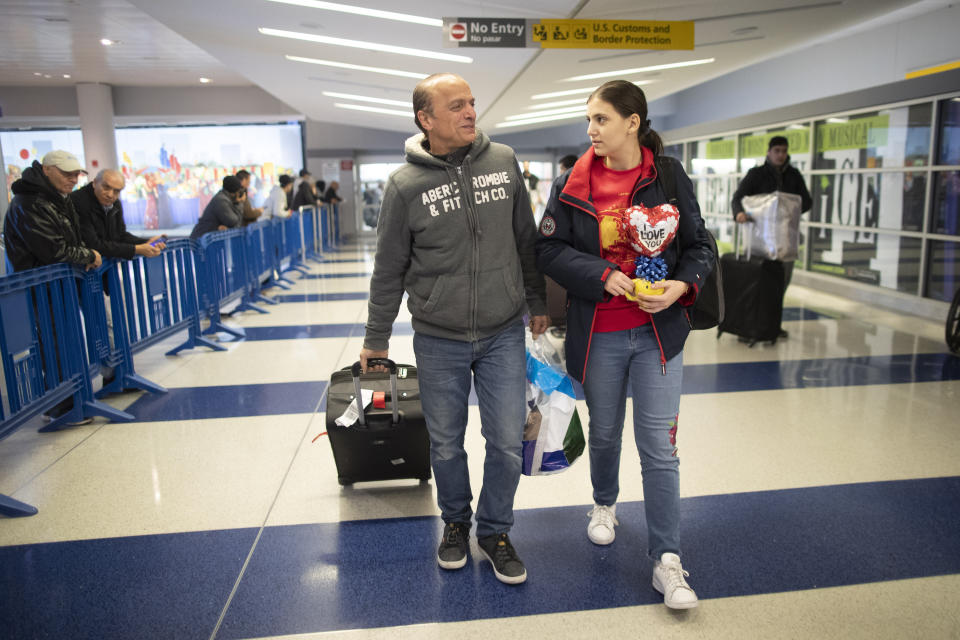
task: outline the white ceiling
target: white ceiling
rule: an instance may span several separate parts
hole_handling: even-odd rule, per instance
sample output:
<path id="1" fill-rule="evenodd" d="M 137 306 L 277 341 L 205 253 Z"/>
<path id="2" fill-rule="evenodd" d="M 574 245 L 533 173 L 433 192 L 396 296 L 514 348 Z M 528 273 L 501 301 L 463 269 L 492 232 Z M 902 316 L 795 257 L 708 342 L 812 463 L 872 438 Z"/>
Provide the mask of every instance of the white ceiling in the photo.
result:
<path id="1" fill-rule="evenodd" d="M 576 122 L 576 118 L 507 129 L 496 128 L 509 115 L 531 110 L 534 94 L 595 85 L 603 81 L 562 82 L 571 76 L 712 57 L 717 61 L 707 65 L 625 76 L 633 80 L 650 80 L 643 88 L 651 101 L 763 60 L 864 28 L 934 10 L 950 3 L 930 0 L 744 0 L 671 2 L 663 0 L 523 0 L 522 9 L 506 2 L 367 0 L 347 4 L 436 18 L 457 17 L 591 18 L 695 21 L 695 51 L 570 50 L 443 48 L 441 28 L 256 0 L 0 0 L 0 85 L 64 85 L 82 81 L 137 86 L 195 86 L 201 76 L 210 78 L 213 86 L 257 85 L 313 120 L 400 131 L 414 131 L 413 118 L 334 108 L 334 102 L 374 105 L 322 95 L 329 91 L 408 101 L 416 79 L 326 67 L 287 60 L 285 54 L 361 65 L 386 67 L 425 74 L 452 70 L 468 80 L 477 99 L 481 126 L 489 131 L 512 132 Z M 257 31 L 262 27 L 374 42 L 470 56 L 474 62 L 465 64 L 266 36 Z M 107 48 L 97 42 L 104 37 L 121 41 Z"/>

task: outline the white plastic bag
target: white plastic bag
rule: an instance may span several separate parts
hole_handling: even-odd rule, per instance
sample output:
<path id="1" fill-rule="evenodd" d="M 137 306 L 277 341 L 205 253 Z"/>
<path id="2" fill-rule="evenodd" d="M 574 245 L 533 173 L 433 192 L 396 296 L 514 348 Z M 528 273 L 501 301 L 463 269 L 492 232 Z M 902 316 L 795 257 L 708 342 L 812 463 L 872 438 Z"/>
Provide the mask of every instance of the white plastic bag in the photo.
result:
<path id="1" fill-rule="evenodd" d="M 754 219 L 751 241 L 751 254 L 767 259 L 785 261 L 793 261 L 798 257 L 799 226 L 802 198 L 796 194 L 775 191 L 771 193 L 746 196 L 742 199 L 743 211 Z"/>
<path id="2" fill-rule="evenodd" d="M 572 382 L 563 369 L 557 352 L 543 336 L 531 341 L 528 333 L 527 348 L 527 393 L 528 413 L 523 435 L 522 462 L 522 472 L 526 475 L 543 475 L 555 473 L 565 470 L 582 454 L 585 447 L 585 439 L 576 406 L 576 398 Z"/>

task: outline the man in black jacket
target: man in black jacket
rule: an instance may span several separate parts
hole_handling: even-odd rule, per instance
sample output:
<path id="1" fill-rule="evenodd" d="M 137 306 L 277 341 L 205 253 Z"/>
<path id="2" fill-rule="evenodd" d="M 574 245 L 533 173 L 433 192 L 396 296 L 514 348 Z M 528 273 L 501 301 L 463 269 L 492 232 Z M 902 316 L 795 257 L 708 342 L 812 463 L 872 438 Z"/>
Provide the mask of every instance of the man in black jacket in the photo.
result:
<path id="1" fill-rule="evenodd" d="M 83 243 L 77 214 L 68 196 L 76 185 L 80 174 L 86 172 L 76 157 L 66 151 L 58 150 L 46 154 L 41 163 L 36 161 L 22 173 L 22 177 L 10 186 L 14 195 L 4 220 L 4 233 L 7 256 L 16 272 L 60 262 L 73 263 L 90 269 L 100 267 L 101 253 Z"/>
<path id="2" fill-rule="evenodd" d="M 132 234 L 127 231 L 123 217 L 123 211 L 119 196 L 125 185 L 124 177 L 118 170 L 106 169 L 99 172 L 94 181 L 71 193 L 69 197 L 78 215 L 82 237 L 86 245 L 99 251 L 103 257 L 130 259 L 137 255 L 152 257 L 159 255 L 164 246 L 160 235 L 145 239 Z"/>
<path id="3" fill-rule="evenodd" d="M 204 210 L 200 218 L 190 234 L 191 239 L 197 240 L 203 235 L 210 232 L 238 227 L 242 221 L 236 206 L 245 197 L 246 193 L 239 179 L 232 175 L 227 175 L 222 182 L 222 189 L 213 197 Z"/>
<path id="4" fill-rule="evenodd" d="M 751 217 L 743 211 L 742 199 L 746 196 L 771 193 L 777 191 L 799 195 L 801 199 L 801 212 L 807 212 L 812 207 L 812 200 L 803 177 L 797 169 L 790 164 L 790 157 L 788 153 L 788 139 L 782 136 L 775 136 L 770 139 L 765 163 L 750 169 L 739 185 L 732 198 L 732 211 L 737 223 L 744 223 L 752 221 Z M 784 277 L 784 294 L 790 282 L 794 265 L 794 261 L 783 261 Z M 779 337 L 786 338 L 789 334 L 781 328 Z"/>
<path id="5" fill-rule="evenodd" d="M 78 218 L 69 195 L 76 185 L 80 174 L 86 172 L 76 157 L 66 151 L 56 150 L 46 154 L 41 163 L 36 161 L 22 173 L 22 177 L 10 186 L 14 194 L 4 221 L 4 234 L 7 256 L 16 272 L 62 262 L 71 263 L 92 269 L 101 266 L 101 256 L 98 251 L 85 245 L 82 239 Z M 45 414 L 50 420 L 73 410 L 73 397 L 69 396 Z M 59 352 L 54 361 L 44 360 L 44 369 L 60 367 Z M 92 418 L 87 417 L 67 424 L 74 426 L 91 423 Z"/>

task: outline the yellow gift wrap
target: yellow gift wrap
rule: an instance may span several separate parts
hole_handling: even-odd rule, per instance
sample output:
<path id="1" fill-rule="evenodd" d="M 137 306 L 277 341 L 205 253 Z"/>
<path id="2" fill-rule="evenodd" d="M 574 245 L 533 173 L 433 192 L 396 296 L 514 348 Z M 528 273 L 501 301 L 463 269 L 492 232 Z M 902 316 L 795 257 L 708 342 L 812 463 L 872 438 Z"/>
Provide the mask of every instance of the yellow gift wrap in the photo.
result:
<path id="1" fill-rule="evenodd" d="M 630 300 L 635 301 L 639 299 L 635 296 L 639 294 L 652 295 L 660 295 L 664 293 L 664 288 L 653 288 L 652 283 L 646 280 L 639 278 L 633 279 L 634 287 L 634 294 L 626 293 L 625 296 Z"/>

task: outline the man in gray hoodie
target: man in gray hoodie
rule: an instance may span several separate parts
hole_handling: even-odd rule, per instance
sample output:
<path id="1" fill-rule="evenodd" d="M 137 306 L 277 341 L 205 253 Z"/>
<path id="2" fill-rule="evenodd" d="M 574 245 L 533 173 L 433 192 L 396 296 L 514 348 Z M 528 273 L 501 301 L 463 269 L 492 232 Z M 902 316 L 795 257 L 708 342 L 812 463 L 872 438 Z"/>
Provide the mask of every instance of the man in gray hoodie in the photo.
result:
<path id="1" fill-rule="evenodd" d="M 408 293 L 422 405 L 431 442 L 431 464 L 436 481 L 437 497 L 445 527 L 436 556 L 443 569 L 459 569 L 466 564 L 472 515 L 472 497 L 464 442 L 471 378 L 477 393 L 482 433 L 486 441 L 483 483 L 476 511 L 478 547 L 491 562 L 496 578 L 511 585 L 526 581 L 526 570 L 507 536 L 513 522 L 513 502 L 521 471 L 522 430 L 525 419 L 525 354 L 522 315 L 529 313 L 531 331 L 537 336 L 548 328 L 543 277 L 535 268 L 535 228 L 526 187 L 512 148 L 492 142 L 476 126 L 475 102 L 468 84 L 457 75 L 442 72 L 421 80 L 412 94 L 415 120 L 422 133 L 405 141 L 406 164 L 391 175 L 384 192 L 378 224 L 378 244 L 371 286 L 365 339 L 360 359 L 366 371 L 368 358 L 387 357 L 389 340 L 404 292 Z"/>

